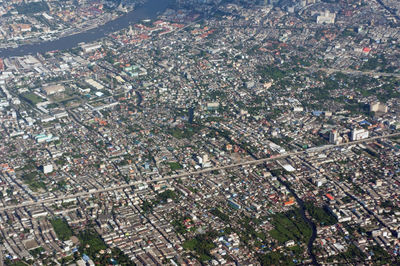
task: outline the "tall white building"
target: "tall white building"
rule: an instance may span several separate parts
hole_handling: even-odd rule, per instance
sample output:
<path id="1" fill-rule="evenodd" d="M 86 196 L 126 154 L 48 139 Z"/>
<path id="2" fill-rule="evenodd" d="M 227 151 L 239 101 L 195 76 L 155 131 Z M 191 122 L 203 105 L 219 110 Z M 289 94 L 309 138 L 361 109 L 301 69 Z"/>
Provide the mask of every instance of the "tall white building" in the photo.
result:
<path id="1" fill-rule="evenodd" d="M 43 169 L 44 174 L 47 174 L 52 172 L 53 170 L 53 165 L 51 164 L 47 164 L 49 165 L 45 165 L 44 164 Z"/>
<path id="2" fill-rule="evenodd" d="M 332 13 L 328 10 L 326 10 L 326 11 L 322 13 L 318 16 L 317 17 L 317 23 L 320 24 L 334 24 L 335 22 L 336 14 L 334 13 Z"/>
<path id="3" fill-rule="evenodd" d="M 367 130 L 363 129 L 358 129 L 356 128 L 351 131 L 351 140 L 354 141 L 365 139 L 369 137 L 369 132 Z"/>
<path id="4" fill-rule="evenodd" d="M 329 141 L 331 144 L 335 144 L 337 142 L 338 138 L 338 134 L 337 129 L 336 131 L 335 129 L 331 131 L 329 135 Z"/>
<path id="5" fill-rule="evenodd" d="M 373 112 L 379 112 L 384 113 L 388 112 L 388 106 L 385 104 L 378 102 L 374 102 L 370 104 L 370 111 Z"/>

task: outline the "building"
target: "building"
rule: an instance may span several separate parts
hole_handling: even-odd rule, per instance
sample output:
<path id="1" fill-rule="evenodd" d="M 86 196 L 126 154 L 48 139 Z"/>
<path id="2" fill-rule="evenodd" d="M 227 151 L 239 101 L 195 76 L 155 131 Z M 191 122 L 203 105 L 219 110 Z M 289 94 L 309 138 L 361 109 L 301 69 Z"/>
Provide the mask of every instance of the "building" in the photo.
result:
<path id="1" fill-rule="evenodd" d="M 316 2 L 316 0 L 301 0 L 301 1 L 300 3 L 302 7 L 304 7 L 308 5 L 315 4 Z"/>
<path id="2" fill-rule="evenodd" d="M 53 137 L 53 135 L 51 134 L 48 135 L 44 134 L 40 134 L 36 136 L 35 135 L 35 139 L 37 143 L 41 143 L 48 142 L 52 141 Z"/>
<path id="3" fill-rule="evenodd" d="M 369 137 L 369 132 L 367 130 L 363 129 L 358 129 L 356 128 L 351 131 L 351 140 L 354 141 L 365 139 Z"/>
<path id="4" fill-rule="evenodd" d="M 318 16 L 317 17 L 317 23 L 320 24 L 334 24 L 335 22 L 336 14 L 334 13 L 330 13 L 329 9 L 328 11 L 327 9 L 326 11 Z"/>
<path id="5" fill-rule="evenodd" d="M 210 110 L 216 110 L 218 109 L 220 105 L 219 102 L 209 102 L 211 103 L 207 103 L 207 109 Z"/>
<path id="6" fill-rule="evenodd" d="M 84 53 L 89 53 L 94 51 L 100 48 L 101 48 L 102 44 L 100 43 L 96 43 L 92 44 L 83 44 L 81 45 L 81 49 L 82 49 Z"/>
<path id="7" fill-rule="evenodd" d="M 327 182 L 326 178 L 323 176 L 319 176 L 312 178 L 312 182 L 318 187 L 320 187 Z"/>
<path id="8" fill-rule="evenodd" d="M 53 165 L 51 164 L 47 164 L 49 165 L 45 165 L 44 164 L 43 169 L 44 174 L 47 174 L 52 172 L 53 170 Z"/>
<path id="9" fill-rule="evenodd" d="M 327 200 L 333 201 L 335 199 L 331 194 L 327 193 L 324 195 L 329 199 Z"/>
<path id="10" fill-rule="evenodd" d="M 202 157 L 202 165 L 203 169 L 205 167 L 210 167 L 211 165 L 210 161 L 209 160 L 208 154 L 204 154 Z"/>
<path id="11" fill-rule="evenodd" d="M 336 144 L 337 140 L 338 142 L 338 137 L 339 135 L 337 131 L 338 130 L 333 129 L 335 130 L 330 131 L 329 138 L 329 143 L 334 144 Z"/>
<path id="12" fill-rule="evenodd" d="M 370 112 L 379 112 L 384 113 L 388 112 L 388 106 L 385 104 L 378 102 L 374 102 L 372 103 L 371 103 L 369 107 L 370 107 Z"/>
<path id="13" fill-rule="evenodd" d="M 264 3 L 267 5 L 274 5 L 278 3 L 280 1 L 278 0 L 264 0 Z"/>
<path id="14" fill-rule="evenodd" d="M 295 241 L 293 240 L 289 240 L 285 242 L 285 246 L 288 247 L 292 247 L 296 245 Z"/>
<path id="15" fill-rule="evenodd" d="M 293 108 L 293 112 L 303 112 L 304 110 L 305 109 L 301 106 L 296 106 L 294 107 Z"/>
<path id="16" fill-rule="evenodd" d="M 44 87 L 43 90 L 44 91 L 46 95 L 52 95 L 58 93 L 64 92 L 65 91 L 65 87 L 62 85 L 52 85 L 50 86 Z"/>
<path id="17" fill-rule="evenodd" d="M 13 32 L 17 33 L 26 32 L 30 32 L 31 30 L 31 25 L 27 24 L 14 24 L 10 25 L 10 26 Z"/>
<path id="18" fill-rule="evenodd" d="M 96 81 L 90 78 L 88 79 L 86 79 L 85 82 L 91 86 L 98 90 L 103 90 L 104 88 L 104 86 Z"/>
<path id="19" fill-rule="evenodd" d="M 234 209 L 237 210 L 241 209 L 241 205 L 235 201 L 234 201 L 230 199 L 229 201 L 228 199 L 228 205 Z"/>

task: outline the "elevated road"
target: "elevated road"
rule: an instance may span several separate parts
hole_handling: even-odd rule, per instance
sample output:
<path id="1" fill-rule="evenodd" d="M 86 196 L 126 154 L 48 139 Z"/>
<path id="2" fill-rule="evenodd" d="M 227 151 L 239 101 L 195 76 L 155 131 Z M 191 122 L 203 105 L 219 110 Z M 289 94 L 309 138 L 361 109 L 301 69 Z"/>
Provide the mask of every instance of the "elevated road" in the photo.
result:
<path id="1" fill-rule="evenodd" d="M 396 13 L 395 9 L 392 8 L 386 5 L 385 4 L 382 0 L 377 0 L 375 1 L 379 4 L 386 10 L 395 18 L 397 19 L 397 22 L 400 21 L 400 16 L 396 14 Z"/>
<path id="2" fill-rule="evenodd" d="M 345 74 L 360 75 L 379 76 L 390 77 L 394 77 L 400 79 L 400 73 L 376 72 L 378 71 L 364 71 L 349 69 L 344 69 L 328 68 L 308 67 L 305 68 L 307 69 L 315 71 L 322 71 L 327 73 L 330 74 L 337 72 L 340 72 Z"/>
<path id="3" fill-rule="evenodd" d="M 374 140 L 387 138 L 400 136 L 400 132 L 394 133 L 380 136 L 376 136 L 361 140 L 335 145 L 328 145 L 312 148 L 305 150 L 288 153 L 269 158 L 264 158 L 256 160 L 248 160 L 226 165 L 204 169 L 197 171 L 189 172 L 157 178 L 151 180 L 130 182 L 129 184 L 124 184 L 107 188 L 90 191 L 86 191 L 69 195 L 49 199 L 45 199 L 34 201 L 27 201 L 23 203 L 15 205 L 1 207 L 0 211 L 4 211 L 19 208 L 41 205 L 47 205 L 55 202 L 64 200 L 90 196 L 90 195 L 118 190 L 127 188 L 144 183 L 151 183 L 168 180 L 182 178 L 186 178 L 190 176 L 203 174 L 219 170 L 223 170 L 243 166 L 252 165 L 256 165 L 268 162 L 308 153 L 312 152 L 315 153 L 319 153 L 328 149 L 354 145 L 374 141 Z"/>

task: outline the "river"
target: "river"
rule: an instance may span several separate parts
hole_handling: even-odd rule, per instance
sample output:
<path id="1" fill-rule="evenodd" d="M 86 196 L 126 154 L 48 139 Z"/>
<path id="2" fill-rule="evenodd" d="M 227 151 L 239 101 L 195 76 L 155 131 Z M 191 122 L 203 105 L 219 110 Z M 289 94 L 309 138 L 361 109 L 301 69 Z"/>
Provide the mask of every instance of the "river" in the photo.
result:
<path id="1" fill-rule="evenodd" d="M 147 2 L 131 11 L 114 20 L 108 22 L 95 28 L 73 35 L 62 37 L 59 39 L 37 43 L 24 45 L 14 48 L 0 49 L 0 58 L 3 58 L 15 56 L 22 56 L 30 54 L 43 53 L 56 50 L 64 50 L 76 47 L 79 43 L 83 42 L 87 43 L 95 41 L 102 38 L 111 33 L 128 27 L 133 24 L 145 19 L 153 19 L 166 10 L 169 5 L 174 0 L 148 0 Z"/>
<path id="2" fill-rule="evenodd" d="M 289 190 L 289 191 L 295 198 L 300 207 L 299 210 L 301 215 L 303 219 L 308 225 L 311 229 L 312 230 L 312 234 L 309 239 L 307 243 L 307 249 L 313 265 L 317 266 L 321 265 L 318 262 L 313 250 L 313 245 L 315 240 L 317 236 L 317 229 L 315 223 L 310 219 L 306 216 L 306 210 L 304 202 L 296 193 L 291 187 L 289 183 L 284 181 L 279 177 L 277 177 L 278 181 Z"/>

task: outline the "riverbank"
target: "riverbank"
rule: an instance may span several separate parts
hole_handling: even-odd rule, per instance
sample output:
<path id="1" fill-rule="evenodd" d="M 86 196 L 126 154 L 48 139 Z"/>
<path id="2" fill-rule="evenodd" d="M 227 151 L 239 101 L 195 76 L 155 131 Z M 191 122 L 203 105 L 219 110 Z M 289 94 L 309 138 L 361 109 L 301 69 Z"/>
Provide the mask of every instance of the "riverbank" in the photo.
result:
<path id="1" fill-rule="evenodd" d="M 14 48 L 0 49 L 0 58 L 4 58 L 16 56 L 21 56 L 58 50 L 67 50 L 76 47 L 78 44 L 83 42 L 88 43 L 101 39 L 112 33 L 128 27 L 145 19 L 154 19 L 165 11 L 169 5 L 174 1 L 172 0 L 148 0 L 147 2 L 131 11 L 117 18 L 97 27 L 76 34 L 70 35 L 53 40 L 37 43 L 22 45 L 18 47 Z"/>

